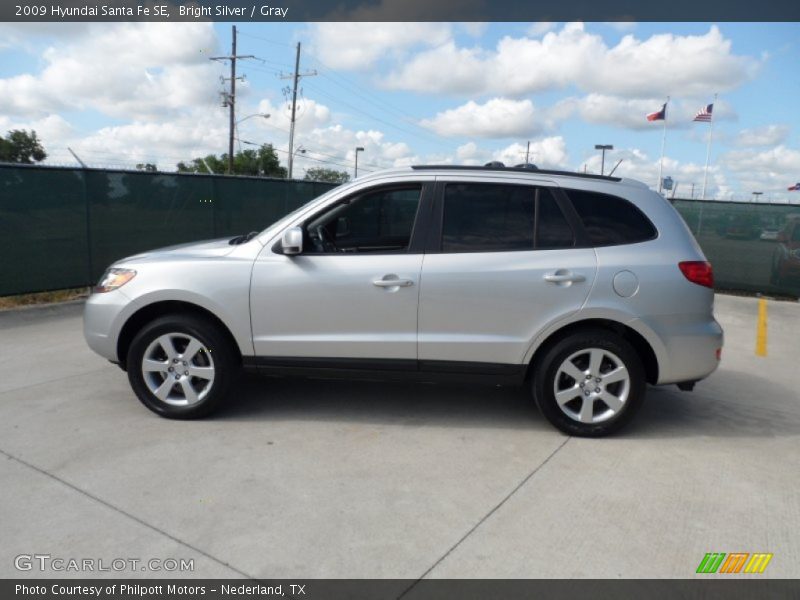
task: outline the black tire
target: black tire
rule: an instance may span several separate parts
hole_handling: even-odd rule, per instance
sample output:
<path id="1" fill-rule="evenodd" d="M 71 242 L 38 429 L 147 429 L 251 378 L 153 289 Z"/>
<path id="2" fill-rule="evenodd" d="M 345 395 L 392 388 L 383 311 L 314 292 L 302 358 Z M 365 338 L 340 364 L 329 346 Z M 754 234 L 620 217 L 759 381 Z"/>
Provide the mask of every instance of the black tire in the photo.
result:
<path id="1" fill-rule="evenodd" d="M 160 317 L 145 325 L 132 340 L 127 357 L 127 371 L 130 384 L 140 401 L 150 410 L 163 417 L 174 419 L 193 419 L 205 417 L 217 410 L 224 402 L 237 378 L 240 368 L 236 352 L 225 333 L 215 323 L 198 316 L 182 314 L 172 314 Z M 170 367 L 168 371 L 160 369 L 144 373 L 143 362 L 147 352 L 152 364 L 162 362 Z M 183 356 L 181 351 L 186 352 L 192 339 L 196 341 L 194 348 L 200 347 L 192 356 Z M 168 339 L 175 353 L 169 359 L 161 339 Z M 167 398 L 161 400 L 152 389 L 166 389 Z M 174 377 L 176 382 L 168 386 Z M 202 374 L 195 378 L 194 373 Z"/>
<path id="2" fill-rule="evenodd" d="M 561 431 L 570 435 L 585 437 L 601 437 L 617 431 L 630 421 L 642 404 L 646 391 L 646 379 L 642 362 L 635 350 L 624 338 L 612 332 L 601 329 L 591 329 L 571 334 L 547 348 L 534 366 L 532 388 L 534 398 L 539 409 L 546 419 Z M 591 388 L 586 395 L 586 380 L 572 377 L 561 371 L 568 361 L 581 372 L 584 364 L 588 373 L 591 356 L 590 349 L 600 350 L 594 355 L 602 357 L 599 372 L 601 379 L 609 376 L 617 361 L 627 369 L 627 382 L 595 383 L 596 379 L 587 378 Z M 559 391 L 563 391 L 565 398 L 575 393 L 575 398 L 563 403 L 563 410 L 556 398 L 557 375 Z M 579 419 L 585 405 L 592 414 L 586 413 L 587 420 L 597 419 L 593 422 L 583 422 Z M 606 404 L 604 398 L 617 398 L 617 404 Z M 595 390 L 601 390 L 602 396 L 594 396 Z"/>

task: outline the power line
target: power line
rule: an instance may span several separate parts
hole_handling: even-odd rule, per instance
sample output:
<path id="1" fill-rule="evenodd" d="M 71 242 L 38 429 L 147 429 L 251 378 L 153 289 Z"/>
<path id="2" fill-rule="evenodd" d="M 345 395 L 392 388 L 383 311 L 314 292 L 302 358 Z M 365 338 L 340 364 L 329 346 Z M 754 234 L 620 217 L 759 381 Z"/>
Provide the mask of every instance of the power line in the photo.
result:
<path id="1" fill-rule="evenodd" d="M 243 31 L 241 31 L 240 34 L 247 37 L 255 39 L 272 44 L 279 46 L 288 47 L 292 49 L 293 45 L 282 42 L 279 42 L 272 40 L 259 36 L 254 35 Z"/>
<path id="2" fill-rule="evenodd" d="M 388 127 L 415 137 L 420 137 L 420 133 L 412 131 L 406 128 L 380 118 L 348 102 L 314 86 L 309 86 L 318 93 L 330 99 L 354 110 L 361 116 L 367 117 Z M 445 142 L 429 135 L 425 135 L 429 141 L 439 145 L 443 147 L 447 147 L 448 151 L 452 148 Z"/>
<path id="3" fill-rule="evenodd" d="M 345 89 L 351 88 L 350 92 L 354 90 L 358 91 L 360 96 L 370 96 L 376 99 L 379 104 L 387 107 L 383 110 L 390 110 L 394 112 L 405 116 L 408 121 L 415 125 L 417 118 L 413 115 L 404 110 L 393 105 L 384 99 L 380 98 L 373 92 L 351 80 L 323 62 L 320 58 L 311 52 L 307 52 L 314 57 L 318 64 L 332 75 L 348 84 L 346 85 L 342 84 L 324 73 L 321 75 L 336 84 Z"/>
<path id="4" fill-rule="evenodd" d="M 348 92 L 357 93 L 360 99 L 365 101 L 379 110 L 399 116 L 405 122 L 414 127 L 418 131 L 412 131 L 394 124 L 368 113 L 357 107 L 326 92 L 315 86 L 310 86 L 318 92 L 333 100 L 351 108 L 362 115 L 407 134 L 419 137 L 423 137 L 430 143 L 436 144 L 450 152 L 451 145 L 433 134 L 428 130 L 417 123 L 416 117 L 380 98 L 372 92 L 354 82 L 327 65 L 313 52 L 306 49 L 306 53 L 313 58 L 318 67 L 330 73 L 318 73 L 324 78 Z M 241 33 L 268 43 L 286 47 L 290 45 L 262 37 Z"/>

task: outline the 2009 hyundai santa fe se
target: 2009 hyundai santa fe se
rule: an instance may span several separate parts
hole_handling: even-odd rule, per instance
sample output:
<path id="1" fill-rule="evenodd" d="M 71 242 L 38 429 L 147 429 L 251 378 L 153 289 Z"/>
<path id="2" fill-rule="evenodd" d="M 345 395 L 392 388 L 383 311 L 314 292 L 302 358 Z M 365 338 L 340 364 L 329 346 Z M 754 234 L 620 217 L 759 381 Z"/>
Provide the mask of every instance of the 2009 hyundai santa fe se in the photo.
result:
<path id="1" fill-rule="evenodd" d="M 255 367 L 265 373 L 362 378 L 483 381 L 529 385 L 539 409 L 552 424 L 571 435 L 598 436 L 613 432 L 629 421 L 643 400 L 647 384 L 677 384 L 685 390 L 717 369 L 724 334 L 713 316 L 713 271 L 684 222 L 666 199 L 634 180 L 488 164 L 484 167 L 412 167 L 375 173 L 336 188 L 290 214 L 263 231 L 236 238 L 177 246 L 122 259 L 108 269 L 85 305 L 84 335 L 93 350 L 126 369 L 134 393 L 151 410 L 170 419 L 204 417 L 225 403 L 241 366 Z"/>

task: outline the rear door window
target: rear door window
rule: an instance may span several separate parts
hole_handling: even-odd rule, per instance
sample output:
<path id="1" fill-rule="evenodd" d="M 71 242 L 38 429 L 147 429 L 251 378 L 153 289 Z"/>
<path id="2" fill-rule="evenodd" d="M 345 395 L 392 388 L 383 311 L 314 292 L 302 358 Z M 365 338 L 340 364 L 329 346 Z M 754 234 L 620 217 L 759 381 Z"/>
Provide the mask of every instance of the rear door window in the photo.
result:
<path id="1" fill-rule="evenodd" d="M 528 251 L 536 249 L 574 247 L 574 234 L 548 188 L 516 185 L 457 183 L 445 187 L 441 251 L 447 253 L 517 251 Z"/>
<path id="2" fill-rule="evenodd" d="M 603 246 L 629 244 L 641 242 L 653 239 L 657 236 L 657 231 L 651 221 L 632 203 L 622 198 L 608 194 L 579 190 L 565 190 L 583 224 L 592 246 Z"/>

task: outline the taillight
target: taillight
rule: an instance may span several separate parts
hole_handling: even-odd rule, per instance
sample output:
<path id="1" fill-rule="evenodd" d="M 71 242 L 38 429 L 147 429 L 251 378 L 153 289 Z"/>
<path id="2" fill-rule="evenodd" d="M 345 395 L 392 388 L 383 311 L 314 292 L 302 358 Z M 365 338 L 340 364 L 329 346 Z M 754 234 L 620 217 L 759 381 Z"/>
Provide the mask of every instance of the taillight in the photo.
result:
<path id="1" fill-rule="evenodd" d="M 711 264 L 706 261 L 682 261 L 678 265 L 685 278 L 693 283 L 707 287 L 713 288 L 714 284 L 713 271 Z"/>

